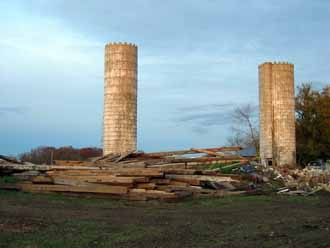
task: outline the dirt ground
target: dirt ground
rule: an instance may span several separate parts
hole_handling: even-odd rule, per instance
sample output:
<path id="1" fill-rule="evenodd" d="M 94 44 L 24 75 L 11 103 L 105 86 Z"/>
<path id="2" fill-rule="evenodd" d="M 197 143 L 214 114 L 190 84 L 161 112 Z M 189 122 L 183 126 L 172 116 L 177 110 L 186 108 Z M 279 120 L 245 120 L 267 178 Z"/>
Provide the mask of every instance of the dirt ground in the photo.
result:
<path id="1" fill-rule="evenodd" d="M 0 246 L 5 248 L 16 247 L 34 248 L 55 247 L 160 247 L 308 247 L 330 247 L 330 196 L 325 194 L 311 197 L 246 196 L 211 199 L 188 200 L 176 203 L 152 202 L 143 203 L 104 199 L 89 199 L 58 195 L 41 195 L 18 192 L 0 191 Z"/>

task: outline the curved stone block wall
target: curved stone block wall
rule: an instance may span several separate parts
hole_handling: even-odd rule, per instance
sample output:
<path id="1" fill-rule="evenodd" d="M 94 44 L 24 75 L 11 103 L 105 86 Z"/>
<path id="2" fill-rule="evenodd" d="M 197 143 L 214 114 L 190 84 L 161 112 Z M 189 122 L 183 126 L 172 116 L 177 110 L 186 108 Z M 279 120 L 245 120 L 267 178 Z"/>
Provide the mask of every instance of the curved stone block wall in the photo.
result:
<path id="1" fill-rule="evenodd" d="M 105 155 L 111 153 L 123 153 L 136 150 L 137 124 L 137 46 L 132 44 L 122 43 L 111 43 L 106 45 L 105 50 L 104 87 L 104 98 L 103 143 L 103 154 Z"/>
<path id="2" fill-rule="evenodd" d="M 267 62 L 259 66 L 259 94 L 260 116 L 260 156 L 263 163 L 268 163 L 270 160 L 278 166 L 283 166 L 285 165 L 294 166 L 296 162 L 295 120 L 294 83 L 294 68 L 293 64 L 285 63 L 271 63 Z"/>

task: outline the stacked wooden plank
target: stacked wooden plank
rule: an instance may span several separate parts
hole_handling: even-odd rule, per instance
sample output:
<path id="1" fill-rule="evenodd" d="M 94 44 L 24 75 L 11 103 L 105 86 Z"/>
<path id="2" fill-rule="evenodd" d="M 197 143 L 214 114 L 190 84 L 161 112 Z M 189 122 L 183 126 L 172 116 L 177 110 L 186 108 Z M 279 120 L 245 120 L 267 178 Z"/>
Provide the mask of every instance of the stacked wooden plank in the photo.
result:
<path id="1" fill-rule="evenodd" d="M 248 183 L 237 175 L 225 175 L 215 170 L 200 169 L 195 166 L 210 163 L 221 163 L 229 161 L 239 161 L 243 164 L 247 160 L 235 154 L 225 152 L 239 150 L 239 147 L 221 147 L 223 148 L 194 149 L 178 151 L 152 153 L 134 152 L 129 152 L 125 154 L 111 154 L 88 162 L 76 161 L 65 161 L 55 160 L 53 165 L 37 165 L 22 163 L 9 162 L 2 168 L 11 169 L 16 172 L 15 176 L 25 180 L 14 185 L 0 185 L 3 188 L 14 188 L 23 191 L 45 193 L 52 192 L 105 195 L 133 200 L 147 200 L 151 199 L 170 200 L 179 199 L 188 196 L 221 196 L 229 194 L 242 194 L 241 188 L 246 188 Z M 206 154 L 198 157 L 183 157 L 183 155 L 196 153 Z M 23 171 L 21 177 L 18 171 Z"/>
<path id="2" fill-rule="evenodd" d="M 71 168 L 50 170 L 33 177 L 30 181 L 26 181 L 16 184 L 16 188 L 23 191 L 44 193 L 53 192 L 88 193 L 117 196 L 127 199 L 136 200 L 147 200 L 151 199 L 172 200 L 192 195 L 197 196 L 203 195 L 220 196 L 231 193 L 235 194 L 239 193 L 234 185 L 242 184 L 240 176 L 234 175 L 223 175 L 218 172 L 188 169 L 156 168 L 130 168 L 108 169 L 71 169 L 75 166 Z"/>

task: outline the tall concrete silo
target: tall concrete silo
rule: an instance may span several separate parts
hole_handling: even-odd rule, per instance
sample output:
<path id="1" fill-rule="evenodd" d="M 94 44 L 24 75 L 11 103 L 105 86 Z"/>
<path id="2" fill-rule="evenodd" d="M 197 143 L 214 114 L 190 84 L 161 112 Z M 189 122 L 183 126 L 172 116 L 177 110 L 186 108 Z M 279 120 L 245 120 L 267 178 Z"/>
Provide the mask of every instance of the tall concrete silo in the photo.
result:
<path id="1" fill-rule="evenodd" d="M 122 43 L 110 43 L 105 46 L 105 66 L 104 71 L 105 77 L 104 94 L 103 139 L 103 153 L 104 155 L 112 153 L 121 154 L 130 151 L 136 150 L 137 128 L 137 46 L 132 44 Z"/>
<path id="2" fill-rule="evenodd" d="M 293 64 L 285 63 L 271 63 L 267 62 L 259 66 L 259 95 L 260 117 L 260 156 L 263 163 L 268 164 L 273 163 L 279 166 L 286 166 L 284 165 L 294 166 L 296 162 L 295 120 L 294 85 L 294 68 Z"/>

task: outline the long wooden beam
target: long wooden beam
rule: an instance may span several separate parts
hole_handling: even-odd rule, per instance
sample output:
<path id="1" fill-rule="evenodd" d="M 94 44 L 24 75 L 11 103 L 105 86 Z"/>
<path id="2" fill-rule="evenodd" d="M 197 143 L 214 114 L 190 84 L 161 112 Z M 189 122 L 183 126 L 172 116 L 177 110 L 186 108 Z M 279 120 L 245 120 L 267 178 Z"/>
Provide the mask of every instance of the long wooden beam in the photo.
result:
<path id="1" fill-rule="evenodd" d="M 188 150 L 181 150 L 173 151 L 161 152 L 145 153 L 144 155 L 152 157 L 158 157 L 178 155 L 192 154 L 201 153 L 196 151 L 197 149 L 211 152 L 216 152 L 233 151 L 237 151 L 242 150 L 242 147 L 238 146 L 234 146 L 230 147 L 226 147 L 210 148 L 192 148 Z"/>
<path id="2" fill-rule="evenodd" d="M 83 186 L 61 185 L 38 184 L 21 183 L 20 184 L 16 184 L 22 191 L 33 192 L 40 192 L 44 191 L 53 192 L 71 192 L 92 193 L 114 194 L 125 194 L 129 191 L 127 187 L 120 186 L 98 185 L 93 185 L 91 184 L 87 186 Z"/>

